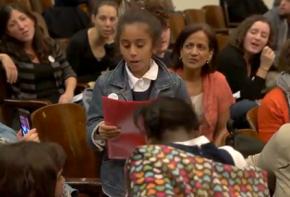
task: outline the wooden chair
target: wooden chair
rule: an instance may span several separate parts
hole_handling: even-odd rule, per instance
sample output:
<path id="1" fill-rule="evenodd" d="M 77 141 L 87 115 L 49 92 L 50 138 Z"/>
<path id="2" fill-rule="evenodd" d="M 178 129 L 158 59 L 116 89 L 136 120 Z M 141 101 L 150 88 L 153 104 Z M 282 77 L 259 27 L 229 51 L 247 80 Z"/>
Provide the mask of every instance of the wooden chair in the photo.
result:
<path id="1" fill-rule="evenodd" d="M 251 128 L 252 129 L 256 131 L 257 133 L 258 131 L 258 106 L 257 106 L 253 108 L 248 111 L 246 115 L 246 118 Z"/>
<path id="2" fill-rule="evenodd" d="M 37 129 L 41 141 L 49 141 L 59 143 L 64 149 L 67 155 L 67 159 L 63 171 L 63 173 L 66 178 L 68 183 L 80 190 L 80 192 L 95 196 L 101 194 L 101 184 L 99 178 L 99 174 L 100 158 L 89 146 L 86 139 L 87 138 L 86 129 L 86 116 L 85 111 L 82 106 L 72 103 L 66 104 L 54 104 L 40 108 L 31 114 L 31 118 L 32 126 Z"/>
<path id="3" fill-rule="evenodd" d="M 178 36 L 183 29 L 184 29 L 185 25 L 185 20 L 182 12 L 171 12 L 173 13 L 169 13 L 169 23 L 171 31 L 171 43 L 175 43 L 175 41 Z"/>
<path id="4" fill-rule="evenodd" d="M 208 24 L 218 33 L 222 33 L 229 34 L 229 30 L 226 25 L 224 16 L 222 7 L 217 5 L 205 5 L 207 6 L 203 6 L 202 9 L 205 10 L 205 15 L 207 24 Z"/>
<path id="5" fill-rule="evenodd" d="M 33 10 L 41 14 L 47 9 L 53 6 L 53 1 L 51 0 L 30 0 L 30 2 L 32 9 Z"/>
<path id="6" fill-rule="evenodd" d="M 230 36 L 227 34 L 225 34 L 217 33 L 216 36 L 218 44 L 218 47 L 219 51 L 223 49 L 227 44 L 229 42 Z"/>
<path id="7" fill-rule="evenodd" d="M 183 11 L 185 20 L 187 25 L 197 23 L 204 23 L 206 22 L 205 11 L 201 9 L 187 9 Z"/>

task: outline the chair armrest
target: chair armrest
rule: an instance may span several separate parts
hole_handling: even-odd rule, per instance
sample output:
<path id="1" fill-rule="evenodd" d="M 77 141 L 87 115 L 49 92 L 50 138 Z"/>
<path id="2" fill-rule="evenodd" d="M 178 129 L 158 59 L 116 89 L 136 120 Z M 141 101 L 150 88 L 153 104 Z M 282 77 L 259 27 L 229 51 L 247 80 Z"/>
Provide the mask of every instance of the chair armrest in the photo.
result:
<path id="1" fill-rule="evenodd" d="M 260 140 L 259 136 L 258 135 L 257 131 L 256 131 L 252 129 L 237 129 L 235 132 L 235 134 L 243 135 L 252 137 L 257 139 Z"/>
<path id="2" fill-rule="evenodd" d="M 47 105 L 52 104 L 51 101 L 47 100 L 27 100 L 11 99 L 4 99 L 4 104 L 10 107 L 18 108 L 22 108 L 34 110 L 44 106 Z"/>

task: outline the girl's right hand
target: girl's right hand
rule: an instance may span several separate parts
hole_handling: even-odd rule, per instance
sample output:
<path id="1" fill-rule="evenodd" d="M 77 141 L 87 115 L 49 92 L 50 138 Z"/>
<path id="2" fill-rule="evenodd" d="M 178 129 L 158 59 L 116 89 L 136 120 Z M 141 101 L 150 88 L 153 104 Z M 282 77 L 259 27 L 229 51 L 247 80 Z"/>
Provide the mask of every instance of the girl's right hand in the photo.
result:
<path id="1" fill-rule="evenodd" d="M 102 121 L 99 126 L 98 130 L 100 137 L 102 137 L 104 139 L 108 139 L 113 138 L 119 135 L 120 133 L 120 129 L 116 126 L 112 125 L 108 125 L 103 121 Z"/>
<path id="2" fill-rule="evenodd" d="M 272 65 L 275 59 L 275 53 L 270 47 L 266 46 L 265 46 L 262 51 L 260 59 L 260 68 L 263 70 L 268 71 Z"/>
<path id="3" fill-rule="evenodd" d="M 7 80 L 8 83 L 12 84 L 16 82 L 18 77 L 18 71 L 16 66 L 13 61 L 10 57 L 9 55 L 5 54 L 0 54 L 0 60 L 2 63 L 2 65 L 5 71 Z"/>
<path id="4" fill-rule="evenodd" d="M 20 130 L 17 134 L 17 139 L 20 141 L 29 141 L 40 142 L 39 136 L 36 129 L 34 128 L 30 130 L 29 130 L 27 134 L 24 136 L 23 137 L 21 132 Z"/>

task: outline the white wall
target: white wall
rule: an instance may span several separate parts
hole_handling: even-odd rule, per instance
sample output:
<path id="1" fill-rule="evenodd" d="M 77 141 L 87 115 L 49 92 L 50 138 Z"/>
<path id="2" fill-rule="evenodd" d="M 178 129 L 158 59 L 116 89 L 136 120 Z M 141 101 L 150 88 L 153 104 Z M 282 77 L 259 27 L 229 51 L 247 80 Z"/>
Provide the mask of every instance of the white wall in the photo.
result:
<path id="1" fill-rule="evenodd" d="M 205 5 L 211 4 L 216 5 L 220 4 L 219 3 L 219 0 L 172 0 L 176 8 L 176 10 L 182 10 L 190 8 L 196 8 L 198 9 Z M 272 7 L 273 0 L 264 0 L 265 4 L 270 8 Z M 242 1 L 244 0 L 240 0 Z"/>

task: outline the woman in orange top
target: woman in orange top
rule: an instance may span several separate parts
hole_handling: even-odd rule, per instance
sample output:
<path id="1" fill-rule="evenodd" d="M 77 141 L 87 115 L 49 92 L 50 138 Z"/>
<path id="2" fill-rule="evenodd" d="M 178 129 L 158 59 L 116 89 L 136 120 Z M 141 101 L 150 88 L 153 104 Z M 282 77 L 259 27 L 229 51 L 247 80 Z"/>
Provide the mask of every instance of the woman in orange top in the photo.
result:
<path id="1" fill-rule="evenodd" d="M 287 40 L 281 51 L 279 64 L 278 65 L 278 70 L 281 71 L 280 75 L 278 76 L 277 83 L 277 87 L 272 90 L 268 93 L 266 95 L 262 101 L 260 106 L 258 110 L 258 123 L 259 137 L 266 143 L 278 129 L 284 124 L 289 122 L 289 114 L 290 88 L 290 40 Z"/>
<path id="2" fill-rule="evenodd" d="M 176 70 L 186 82 L 188 92 L 191 97 L 194 110 L 198 117 L 200 124 L 199 129 L 202 135 L 205 135 L 209 140 L 214 142 L 216 145 L 220 145 L 225 134 L 227 133 L 226 124 L 230 116 L 229 109 L 234 102 L 231 90 L 224 76 L 220 72 L 215 71 L 214 66 L 215 55 L 217 52 L 217 42 L 215 34 L 210 28 L 210 27 L 204 24 L 187 26 L 180 34 L 176 41 L 175 46 L 174 53 L 178 58 Z"/>

